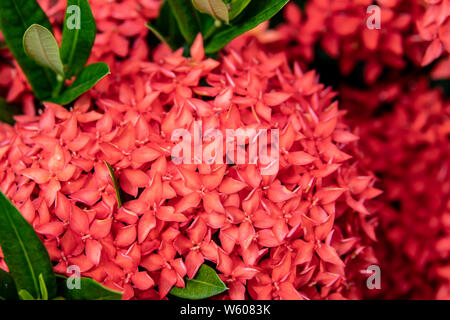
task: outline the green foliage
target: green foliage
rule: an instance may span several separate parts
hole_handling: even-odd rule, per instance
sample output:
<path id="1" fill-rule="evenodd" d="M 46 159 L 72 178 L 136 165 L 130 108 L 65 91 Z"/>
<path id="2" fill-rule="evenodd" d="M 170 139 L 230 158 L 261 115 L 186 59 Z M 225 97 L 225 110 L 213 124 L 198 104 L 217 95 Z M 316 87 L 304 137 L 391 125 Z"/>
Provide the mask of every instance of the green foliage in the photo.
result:
<path id="1" fill-rule="evenodd" d="M 228 5 L 230 8 L 229 14 L 230 20 L 233 20 L 235 18 L 247 7 L 251 0 L 230 0 L 232 1 L 227 1 L 229 2 Z"/>
<path id="2" fill-rule="evenodd" d="M 119 209 L 122 205 L 122 203 L 120 193 L 120 187 L 116 176 L 113 168 L 108 162 L 104 161 L 108 169 L 112 180 L 116 195 L 118 205 Z"/>
<path id="3" fill-rule="evenodd" d="M 227 5 L 221 0 L 192 0 L 192 2 L 195 8 L 201 12 L 208 14 L 217 20 L 224 21 L 222 22 L 228 23 L 229 21 L 229 14 Z"/>
<path id="4" fill-rule="evenodd" d="M 29 82 L 37 98 L 41 100 L 50 96 L 53 88 L 56 84 L 56 77 L 49 69 L 41 67 L 32 59 L 26 55 L 23 47 L 22 40 L 25 31 L 33 24 L 39 24 L 51 31 L 51 25 L 46 15 L 36 1 L 24 0 L 0 0 L 0 27 L 6 43 L 14 57 L 21 67 Z"/>
<path id="5" fill-rule="evenodd" d="M 64 276 L 58 275 L 58 293 L 63 297 L 68 300 L 120 300 L 122 297 L 122 293 L 105 287 L 94 280 L 89 278 L 80 278 L 80 289 L 68 289 L 67 282 L 68 278 Z"/>
<path id="6" fill-rule="evenodd" d="M 64 105 L 69 103 L 94 86 L 98 81 L 109 73 L 108 67 L 103 64 L 84 67 L 89 57 L 96 35 L 96 24 L 89 5 L 88 0 L 69 0 L 64 22 L 61 47 L 60 49 L 52 33 L 52 29 L 47 17 L 36 1 L 22 0 L 1 0 L 0 5 L 0 26 L 7 45 L 24 72 L 37 98 L 42 101 L 50 101 Z M 73 76 L 77 77 L 72 85 L 67 88 L 65 82 Z"/>
<path id="7" fill-rule="evenodd" d="M 268 1 L 252 1 L 238 17 L 232 26 L 226 26 L 218 30 L 208 41 L 205 46 L 205 52 L 210 54 L 218 51 L 235 38 L 244 33 L 254 28 L 263 22 L 269 19 L 284 7 L 290 0 L 270 0 Z"/>
<path id="8" fill-rule="evenodd" d="M 13 116 L 20 113 L 20 106 L 19 106 L 15 104 L 11 104 L 7 103 L 5 99 L 1 98 L 0 99 L 0 122 L 8 123 L 9 124 L 13 124 L 14 122 Z"/>
<path id="9" fill-rule="evenodd" d="M 187 279 L 185 282 L 185 288 L 173 287 L 170 292 L 171 295 L 181 298 L 192 300 L 198 300 L 203 299 L 220 294 L 228 289 L 226 286 L 218 276 L 214 269 L 204 264 L 199 268 L 197 275 L 192 279 Z"/>
<path id="10" fill-rule="evenodd" d="M 3 193 L 0 193 L 0 243 L 4 256 L 5 261 L 10 270 L 10 274 L 13 279 L 18 290 L 26 289 L 33 297 L 40 299 L 41 295 L 38 277 L 41 274 L 47 286 L 49 297 L 56 297 L 56 282 L 51 263 L 46 249 L 29 223 L 24 219 L 20 213 L 6 197 Z"/>
<path id="11" fill-rule="evenodd" d="M 85 92 L 91 88 L 99 81 L 104 77 L 110 73 L 109 66 L 105 63 L 94 63 L 89 65 L 82 69 L 73 83 L 65 90 L 61 94 L 54 98 L 46 99 L 49 101 L 57 104 L 64 105 L 69 103 L 77 98 Z"/>
<path id="12" fill-rule="evenodd" d="M 200 33 L 199 20 L 197 14 L 194 9 L 189 0 L 167 0 L 169 4 L 178 26 L 180 32 L 186 41 L 189 46 L 193 42 L 199 31 Z"/>
<path id="13" fill-rule="evenodd" d="M 255 0 L 166 0 L 163 4 L 159 17 L 154 21 L 148 24 L 149 28 L 158 39 L 166 43 L 174 50 L 187 45 L 191 45 L 197 34 L 201 33 L 203 37 L 204 41 L 205 52 L 212 55 L 216 53 L 232 40 L 242 34 L 254 28 L 263 22 L 271 18 L 285 6 L 289 0 L 267 0 L 263 1 Z M 179 35 L 184 36 L 181 40 Z"/>
<path id="14" fill-rule="evenodd" d="M 23 289 L 22 289 L 20 290 L 19 290 L 18 294 L 21 300 L 28 300 L 26 301 L 34 300 L 38 300 L 34 298 L 27 290 Z"/>
<path id="15" fill-rule="evenodd" d="M 0 300 L 18 300 L 19 298 L 18 296 L 16 287 L 12 278 L 7 272 L 1 269 L 0 270 Z"/>
<path id="16" fill-rule="evenodd" d="M 64 75 L 63 67 L 57 42 L 52 33 L 46 28 L 37 24 L 32 24 L 25 32 L 23 36 L 23 45 L 25 53 L 37 63 L 42 66 L 50 69 L 57 74 Z"/>
<path id="17" fill-rule="evenodd" d="M 62 41 L 60 51 L 65 71 L 68 77 L 78 74 L 84 67 L 89 57 L 96 35 L 96 24 L 89 4 L 87 0 L 68 0 L 66 14 L 64 19 L 64 23 L 62 37 Z M 76 28 L 77 23 L 75 14 L 77 13 L 76 10 L 79 10 L 79 18 L 80 28 Z"/>
<path id="18" fill-rule="evenodd" d="M 39 300 L 58 299 L 81 300 L 85 299 L 104 300 L 121 300 L 122 293 L 106 288 L 92 279 L 80 278 L 80 289 L 70 289 L 67 285 L 67 277 L 58 275 L 58 283 L 52 265 L 46 249 L 32 227 L 1 191 L 0 194 L 0 243 L 4 256 L 5 261 L 11 273 L 0 270 L 0 300 Z"/>

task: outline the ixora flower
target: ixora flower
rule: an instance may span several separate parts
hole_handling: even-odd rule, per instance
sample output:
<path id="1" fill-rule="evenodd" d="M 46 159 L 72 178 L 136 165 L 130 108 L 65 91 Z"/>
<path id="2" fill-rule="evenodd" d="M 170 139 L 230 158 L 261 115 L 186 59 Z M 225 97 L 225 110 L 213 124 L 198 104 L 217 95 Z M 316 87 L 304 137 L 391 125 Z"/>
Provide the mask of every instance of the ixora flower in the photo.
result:
<path id="1" fill-rule="evenodd" d="M 164 299 L 174 287 L 183 287 L 188 279 L 194 278 L 204 262 L 212 265 L 229 288 L 219 299 L 324 299 L 361 298 L 361 287 L 366 285 L 360 271 L 377 262 L 372 249 L 377 221 L 371 200 L 382 192 L 374 187 L 375 179 L 371 172 L 361 167 L 356 145 L 358 138 L 343 121 L 344 113 L 334 100 L 336 93 L 320 84 L 316 72 L 303 70 L 281 53 L 268 53 L 254 36 L 245 35 L 246 43 L 238 39 L 221 51 L 219 59 L 206 58 L 203 39 L 199 33 L 191 45 L 189 58 L 183 55 L 183 48 L 172 52 L 166 45 L 158 45 L 149 61 L 147 45 L 139 35 L 133 42 L 140 54 L 122 53 L 123 60 L 112 62 L 112 75 L 75 101 L 70 111 L 55 103 L 46 103 L 38 115 L 31 114 L 16 116 L 14 126 L 2 125 L 0 131 L 0 187 L 40 236 L 58 273 L 66 274 L 69 266 L 77 265 L 83 275 L 124 293 L 123 299 Z M 203 133 L 215 128 L 225 137 L 227 129 L 279 130 L 277 148 L 268 137 L 264 147 L 278 153 L 276 171 L 264 174 L 265 162 L 230 163 L 223 154 L 222 162 L 174 163 L 171 150 L 179 143 L 172 139 L 174 131 L 183 129 L 193 137 L 199 134 L 193 126 L 201 121 Z M 119 46 L 96 42 L 92 51 L 113 58 Z M 116 190 L 106 163 L 112 166 L 122 193 L 122 202 L 117 201 Z M 237 145 L 249 157 L 249 136 Z M 202 139 L 202 150 L 214 151 L 210 140 Z M 102 10 L 114 12 L 112 2 L 104 2 Z M 0 267 L 7 269 L 2 259 Z"/>
<path id="2" fill-rule="evenodd" d="M 289 47 L 290 56 L 298 58 L 307 63 L 315 62 L 317 48 L 322 48 L 331 58 L 339 60 L 339 67 L 342 74 L 348 75 L 357 67 L 358 63 L 362 63 L 364 67 L 364 80 L 369 84 L 374 83 L 381 75 L 386 67 L 396 69 L 405 69 L 410 61 L 417 66 L 425 66 L 430 64 L 441 56 L 447 56 L 450 51 L 449 41 L 450 19 L 450 5 L 447 0 L 438 1 L 406 0 L 378 1 L 364 0 L 346 0 L 342 1 L 322 0 L 307 1 L 302 11 L 293 3 L 289 4 L 284 12 L 286 22 L 277 27 L 277 30 L 264 40 L 271 42 L 275 41 L 283 43 Z M 449 75 L 448 68 L 443 66 L 436 66 L 437 71 Z"/>
<path id="3" fill-rule="evenodd" d="M 450 103 L 438 89 L 430 89 L 426 79 L 413 79 L 409 78 L 385 84 L 379 88 L 373 88 L 368 92 L 354 91 L 342 95 L 343 104 L 349 111 L 354 123 L 358 123 L 358 131 L 364 144 L 360 146 L 364 155 L 363 162 L 374 170 L 382 179 L 380 183 L 385 192 L 380 200 L 380 223 L 379 242 L 375 248 L 383 270 L 392 270 L 386 275 L 382 293 L 382 298 L 449 299 L 449 269 L 448 258 L 450 254 L 449 238 L 450 232 L 450 206 L 449 163 Z M 374 105 L 371 112 L 361 115 L 359 105 L 361 101 L 372 101 Z M 387 109 L 383 111 L 383 105 L 392 105 L 392 110 Z"/>

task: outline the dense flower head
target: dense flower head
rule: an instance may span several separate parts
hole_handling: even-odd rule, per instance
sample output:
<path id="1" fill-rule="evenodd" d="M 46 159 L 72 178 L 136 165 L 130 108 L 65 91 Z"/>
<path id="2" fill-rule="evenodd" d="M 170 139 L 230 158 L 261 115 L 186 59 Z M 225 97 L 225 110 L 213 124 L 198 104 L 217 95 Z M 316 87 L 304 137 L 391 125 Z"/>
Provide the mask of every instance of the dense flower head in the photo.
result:
<path id="1" fill-rule="evenodd" d="M 349 111 L 350 124 L 361 138 L 356 153 L 361 157 L 361 165 L 374 171 L 379 179 L 376 186 L 386 191 L 376 204 L 379 215 L 378 242 L 375 246 L 376 256 L 380 260 L 383 280 L 381 291 L 365 290 L 365 298 L 393 299 L 406 298 L 449 299 L 448 260 L 449 254 L 448 237 L 449 187 L 448 183 L 449 145 L 449 100 L 437 89 L 430 88 L 426 76 L 435 80 L 448 80 L 450 76 L 450 58 L 448 54 L 448 32 L 450 28 L 450 9 L 448 1 L 376 1 L 381 10 L 381 29 L 370 30 L 366 25 L 367 19 L 366 9 L 373 1 L 308 1 L 302 10 L 292 3 L 287 6 L 284 13 L 286 21 L 280 24 L 275 31 L 256 34 L 272 53 L 283 49 L 290 58 L 300 58 L 304 65 L 319 65 L 317 54 L 321 47 L 341 69 L 332 77 L 342 80 L 335 82 L 342 109 Z M 354 71 L 361 61 L 364 68 L 362 75 L 365 83 L 348 80 L 342 77 Z"/>
<path id="2" fill-rule="evenodd" d="M 182 49 L 172 52 L 163 44 L 152 52 L 152 60 L 148 59 L 149 48 L 143 39 L 144 31 L 136 27 L 136 34 L 124 34 L 122 39 L 132 38 L 131 50 L 122 53 L 122 40 L 114 40 L 120 33 L 107 33 L 111 26 L 120 29 L 122 16 L 133 14 L 132 10 L 113 10 L 114 3 L 93 1 L 93 8 L 101 32 L 94 46 L 92 60 L 106 59 L 114 73 L 76 101 L 70 110 L 48 102 L 36 115 L 33 100 L 25 84 L 19 92 L 12 84 L 10 94 L 21 99 L 28 113 L 16 117 L 15 126 L 1 125 L 0 133 L 0 188 L 12 201 L 40 236 L 55 264 L 55 271 L 65 274 L 69 265 L 78 265 L 83 275 L 125 292 L 124 299 L 164 299 L 173 286 L 184 287 L 186 276 L 192 279 L 203 262 L 212 264 L 230 289 L 220 299 L 336 299 L 361 297 L 361 270 L 377 262 L 372 249 L 377 221 L 371 200 L 382 192 L 374 186 L 375 179 L 371 172 L 361 167 L 356 145 L 358 138 L 343 121 L 344 113 L 334 100 L 336 93 L 320 84 L 315 71 L 304 71 L 298 64 L 289 62 L 285 54 L 266 52 L 256 38 L 248 36 L 229 45 L 217 60 L 205 57 L 201 35 L 192 45 L 190 58 L 184 57 Z M 213 128 L 223 132 L 228 129 L 279 129 L 279 168 L 270 175 L 261 175 L 262 163 L 248 164 L 205 163 L 175 164 L 170 154 L 176 143 L 171 138 L 175 130 L 183 129 L 194 134 L 194 124 L 200 120 L 203 132 Z M 123 197 L 123 206 L 119 208 L 114 188 L 105 162 L 111 164 L 118 178 Z M 60 12 L 59 7 L 43 7 L 50 11 Z M 248 152 L 248 141 L 238 146 Z M 136 7 L 137 1 L 122 2 Z M 18 77 L 11 77 L 8 86 L 15 82 Z M 202 147 L 207 148 L 210 142 L 205 140 Z M 273 141 L 268 140 L 267 147 L 273 146 Z M 2 259 L 0 267 L 7 269 Z"/>
<path id="3" fill-rule="evenodd" d="M 367 83 L 374 83 L 380 76 L 385 68 L 402 69 L 406 68 L 410 62 L 417 66 L 426 66 L 442 56 L 448 57 L 450 50 L 450 3 L 446 0 L 439 1 L 405 0 L 380 1 L 362 0 L 313 0 L 306 2 L 303 11 L 293 3 L 288 4 L 284 13 L 287 22 L 282 23 L 267 41 L 279 41 L 289 47 L 290 56 L 300 58 L 307 63 L 311 63 L 315 59 L 318 48 L 322 48 L 330 57 L 339 60 L 339 66 L 342 74 L 346 75 L 351 73 L 360 62 L 364 67 L 364 78 Z M 436 72 L 443 73 L 449 77 L 448 64 L 436 66 Z M 373 22 L 379 17 L 378 26 Z"/>
<path id="4" fill-rule="evenodd" d="M 385 275 L 382 293 L 383 298 L 449 299 L 449 270 L 448 260 L 450 253 L 449 239 L 450 231 L 450 187 L 449 168 L 450 160 L 449 145 L 450 123 L 450 101 L 444 97 L 439 89 L 431 89 L 425 79 L 413 79 L 409 78 L 388 83 L 377 89 L 362 91 L 357 95 L 355 89 L 342 95 L 343 105 L 348 109 L 362 139 L 361 148 L 363 162 L 375 171 L 380 178 L 380 187 L 385 191 L 380 200 L 381 207 L 379 211 L 380 220 L 379 243 L 376 250 L 383 270 L 390 270 Z M 370 112 L 360 113 L 360 104 L 362 100 L 371 101 L 373 105 Z M 390 92 L 382 96 L 380 92 Z"/>

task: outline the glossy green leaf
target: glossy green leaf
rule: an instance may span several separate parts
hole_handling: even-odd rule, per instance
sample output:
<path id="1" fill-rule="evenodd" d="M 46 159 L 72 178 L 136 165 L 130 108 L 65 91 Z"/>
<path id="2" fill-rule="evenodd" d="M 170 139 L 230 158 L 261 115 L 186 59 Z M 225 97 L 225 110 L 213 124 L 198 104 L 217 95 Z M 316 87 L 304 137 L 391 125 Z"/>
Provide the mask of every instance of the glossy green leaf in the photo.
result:
<path id="1" fill-rule="evenodd" d="M 216 30 L 217 28 L 216 24 L 217 20 L 216 20 L 208 14 L 204 14 L 199 12 L 198 15 L 199 18 L 201 31 L 203 38 L 204 41 L 210 37 Z"/>
<path id="2" fill-rule="evenodd" d="M 247 7 L 251 0 L 232 0 L 228 2 L 229 10 L 229 19 L 232 20 L 235 18 Z M 255 0 L 257 1 L 259 0 Z"/>
<path id="3" fill-rule="evenodd" d="M 38 276 L 39 281 L 41 297 L 41 300 L 48 300 L 48 293 L 45 281 L 42 274 L 39 274 L 39 278 Z"/>
<path id="4" fill-rule="evenodd" d="M 199 11 L 210 15 L 216 19 L 224 22 L 227 23 L 229 22 L 229 14 L 227 6 L 223 1 L 224 0 L 192 0 L 192 2 L 197 10 L 199 10 Z"/>
<path id="5" fill-rule="evenodd" d="M 19 299 L 15 285 L 13 280 L 11 276 L 5 271 L 1 269 L 0 270 L 0 300 L 15 300 Z"/>
<path id="6" fill-rule="evenodd" d="M 181 298 L 192 300 L 198 300 L 207 298 L 222 293 L 228 289 L 226 286 L 218 276 L 214 269 L 204 264 L 199 268 L 197 275 L 193 279 L 189 279 L 185 280 L 185 288 L 173 287 L 170 292 L 171 295 Z"/>
<path id="7" fill-rule="evenodd" d="M 46 28 L 38 24 L 32 24 L 25 32 L 23 36 L 23 44 L 25 53 L 37 63 L 42 66 L 49 68 L 57 74 L 63 75 L 64 73 L 58 45 L 52 33 Z"/>
<path id="8" fill-rule="evenodd" d="M 147 23 L 146 26 L 153 34 L 158 40 L 164 43 L 174 50 L 176 48 L 172 47 L 172 46 L 168 39 L 163 35 L 161 31 L 156 28 L 153 24 L 149 23 Z"/>
<path id="9" fill-rule="evenodd" d="M 18 290 L 26 289 L 33 297 L 40 297 L 40 289 L 38 277 L 41 273 L 47 288 L 49 297 L 52 298 L 56 296 L 56 282 L 49 256 L 45 247 L 30 224 L 24 219 L 20 213 L 1 191 L 0 193 L 0 243 L 4 256 L 5 261 L 10 271 L 10 274 L 13 279 Z"/>
<path id="10" fill-rule="evenodd" d="M 0 122 L 8 123 L 9 124 L 13 124 L 14 122 L 13 116 L 18 114 L 22 111 L 19 105 L 7 103 L 5 99 L 1 98 L 0 99 Z"/>
<path id="11" fill-rule="evenodd" d="M 93 46 L 96 35 L 96 24 L 88 0 L 67 0 L 67 6 L 63 28 L 62 39 L 60 51 L 65 70 L 68 77 L 78 74 L 84 67 L 90 55 L 92 46 Z"/>
<path id="12" fill-rule="evenodd" d="M 69 87 L 58 96 L 54 98 L 46 99 L 47 101 L 62 105 L 68 104 L 90 89 L 99 81 L 104 77 L 110 73 L 109 66 L 105 63 L 95 63 L 87 66 L 81 71 L 75 80 L 70 87 Z"/>
<path id="13" fill-rule="evenodd" d="M 231 26 L 225 26 L 211 37 L 205 48 L 205 52 L 209 54 L 217 52 L 225 46 L 232 40 L 238 36 L 254 28 L 263 22 L 269 19 L 284 7 L 290 0 L 268 0 L 266 1 L 251 1 L 250 3 Z"/>
<path id="14" fill-rule="evenodd" d="M 110 164 L 108 162 L 104 161 L 108 169 L 112 180 L 116 195 L 118 206 L 120 209 L 122 205 L 122 203 L 120 193 L 120 187 L 116 176 L 114 170 Z"/>
<path id="15" fill-rule="evenodd" d="M 68 300 L 121 300 L 122 296 L 122 292 L 116 291 L 108 288 L 102 285 L 94 280 L 90 278 L 80 278 L 80 289 L 69 289 L 67 282 L 67 277 L 61 275 L 57 275 L 58 281 L 58 295 Z"/>
<path id="16" fill-rule="evenodd" d="M 28 0 L 0 0 L 0 28 L 4 37 L 5 41 L 14 57 L 21 67 L 29 82 L 37 98 L 41 100 L 45 98 L 49 97 L 56 82 L 56 76 L 48 69 L 42 67 L 25 54 L 22 41 L 25 31 L 34 23 L 41 25 L 51 31 L 51 25 L 47 17 L 37 2 Z"/>
<path id="17" fill-rule="evenodd" d="M 173 14 L 177 22 L 179 30 L 188 44 L 191 45 L 195 38 L 200 31 L 199 20 L 196 12 L 190 1 L 191 0 L 166 0 L 169 4 Z"/>
<path id="18" fill-rule="evenodd" d="M 163 42 L 167 44 L 173 51 L 183 46 L 185 40 L 183 38 L 179 29 L 177 21 L 168 2 L 169 1 L 164 1 L 162 5 L 157 19 L 151 21 L 147 26 L 152 32 L 158 40 Z M 151 44 L 155 45 L 159 42 L 152 42 L 152 37 L 150 39 Z"/>
<path id="19" fill-rule="evenodd" d="M 18 294 L 21 300 L 35 300 L 37 299 L 33 297 L 27 290 L 23 289 L 22 289 L 20 290 L 19 290 Z"/>

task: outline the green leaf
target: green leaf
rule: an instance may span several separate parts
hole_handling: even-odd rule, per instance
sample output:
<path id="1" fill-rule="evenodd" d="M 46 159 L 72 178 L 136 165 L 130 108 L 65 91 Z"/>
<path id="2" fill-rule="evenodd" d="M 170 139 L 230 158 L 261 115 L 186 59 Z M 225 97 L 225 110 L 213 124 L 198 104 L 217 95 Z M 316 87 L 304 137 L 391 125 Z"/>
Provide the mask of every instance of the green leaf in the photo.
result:
<path id="1" fill-rule="evenodd" d="M 212 35 L 216 30 L 217 29 L 216 24 L 216 20 L 208 14 L 204 14 L 199 12 L 198 16 L 199 16 L 201 32 L 203 36 L 204 41 Z"/>
<path id="2" fill-rule="evenodd" d="M 68 300 L 121 300 L 122 296 L 122 292 L 116 291 L 108 288 L 102 285 L 94 280 L 90 278 L 80 278 L 80 289 L 69 289 L 67 285 L 67 277 L 62 275 L 57 275 L 58 281 L 58 294 Z"/>
<path id="3" fill-rule="evenodd" d="M 205 47 L 205 53 L 210 54 L 217 52 L 232 40 L 238 36 L 254 28 L 263 22 L 269 19 L 284 7 L 290 0 L 278 0 L 256 1 L 251 1 L 251 2 L 239 16 L 232 26 L 225 26 L 218 32 L 213 35 Z"/>
<path id="4" fill-rule="evenodd" d="M 235 18 L 247 7 L 251 0 L 231 0 L 228 5 L 229 5 L 230 10 L 229 11 L 229 19 L 232 20 Z M 259 0 L 255 0 L 257 1 Z"/>
<path id="5" fill-rule="evenodd" d="M 38 277 L 41 273 L 48 290 L 48 295 L 51 299 L 56 296 L 56 282 L 49 256 L 45 247 L 30 224 L 24 219 L 20 213 L 1 191 L 0 193 L 0 243 L 4 256 L 5 261 L 10 271 L 10 274 L 13 279 L 18 290 L 26 289 L 33 297 L 40 297 L 40 289 Z"/>
<path id="6" fill-rule="evenodd" d="M 222 0 L 192 0 L 193 5 L 194 3 L 195 8 L 201 12 L 206 13 L 218 20 L 224 21 L 226 23 L 230 22 L 229 21 L 229 14 L 227 6 Z"/>
<path id="7" fill-rule="evenodd" d="M 23 289 L 22 289 L 20 290 L 19 290 L 18 294 L 21 300 L 36 300 L 27 290 Z"/>
<path id="8" fill-rule="evenodd" d="M 189 0 L 166 0 L 169 4 L 173 14 L 177 22 L 179 30 L 188 44 L 192 44 L 195 38 L 200 31 L 199 22 L 197 14 L 194 8 Z"/>
<path id="9" fill-rule="evenodd" d="M 13 280 L 11 276 L 5 271 L 1 269 L 0 270 L 0 300 L 18 300 L 19 298 L 17 294 L 17 291 Z"/>
<path id="10" fill-rule="evenodd" d="M 90 55 L 92 46 L 93 46 L 96 35 L 96 24 L 88 0 L 68 0 L 64 22 L 60 52 L 67 76 L 70 77 L 79 73 L 85 65 Z"/>
<path id="11" fill-rule="evenodd" d="M 156 20 L 151 21 L 147 26 L 149 28 L 159 41 L 166 43 L 173 51 L 183 46 L 184 42 L 183 36 L 179 30 L 177 21 L 176 20 L 168 1 L 164 1 L 162 5 L 158 16 Z M 155 45 L 158 43 L 153 41 L 151 44 Z"/>
<path id="12" fill-rule="evenodd" d="M 47 101 L 62 105 L 68 104 L 90 89 L 99 81 L 104 77 L 110 73 L 109 66 L 105 63 L 98 62 L 100 63 L 94 63 L 87 66 L 82 70 L 70 87 L 69 87 L 58 96 L 54 98 L 46 99 Z"/>
<path id="13" fill-rule="evenodd" d="M 5 99 L 1 98 L 0 99 L 0 122 L 2 122 L 10 124 L 14 124 L 14 121 L 13 116 L 21 113 L 21 107 L 15 104 L 11 104 L 7 103 Z"/>
<path id="14" fill-rule="evenodd" d="M 228 289 L 218 276 L 213 268 L 212 268 L 204 264 L 199 268 L 197 275 L 192 279 L 187 279 L 185 282 L 185 288 L 172 287 L 170 294 L 177 297 L 192 300 L 198 300 L 207 298 L 221 293 Z"/>
<path id="15" fill-rule="evenodd" d="M 38 99 L 42 100 L 51 94 L 53 87 L 56 82 L 56 76 L 49 70 L 40 66 L 25 54 L 22 41 L 25 31 L 34 23 L 39 24 L 51 31 L 51 25 L 47 17 L 37 2 L 28 0 L 0 0 L 0 28 L 4 37 L 5 41 L 14 57 L 21 67 L 29 82 L 32 88 L 34 93 Z"/>
<path id="16" fill-rule="evenodd" d="M 108 169 L 112 180 L 116 195 L 118 206 L 120 209 L 122 205 L 122 203 L 120 193 L 120 189 L 117 178 L 115 174 L 114 170 L 110 164 L 108 162 L 104 161 Z"/>
<path id="17" fill-rule="evenodd" d="M 48 293 L 45 281 L 42 274 L 39 274 L 39 278 L 38 276 L 39 281 L 41 297 L 42 300 L 48 300 Z"/>
<path id="18" fill-rule="evenodd" d="M 41 66 L 49 68 L 57 74 L 63 75 L 64 73 L 58 45 L 52 33 L 46 28 L 38 24 L 32 24 L 25 32 L 23 36 L 23 44 L 25 53 Z"/>
<path id="19" fill-rule="evenodd" d="M 171 44 L 167 38 L 162 34 L 160 30 L 157 29 L 154 25 L 150 23 L 146 23 L 146 27 L 158 38 L 158 40 L 164 43 L 170 47 L 173 51 L 175 49 Z"/>

